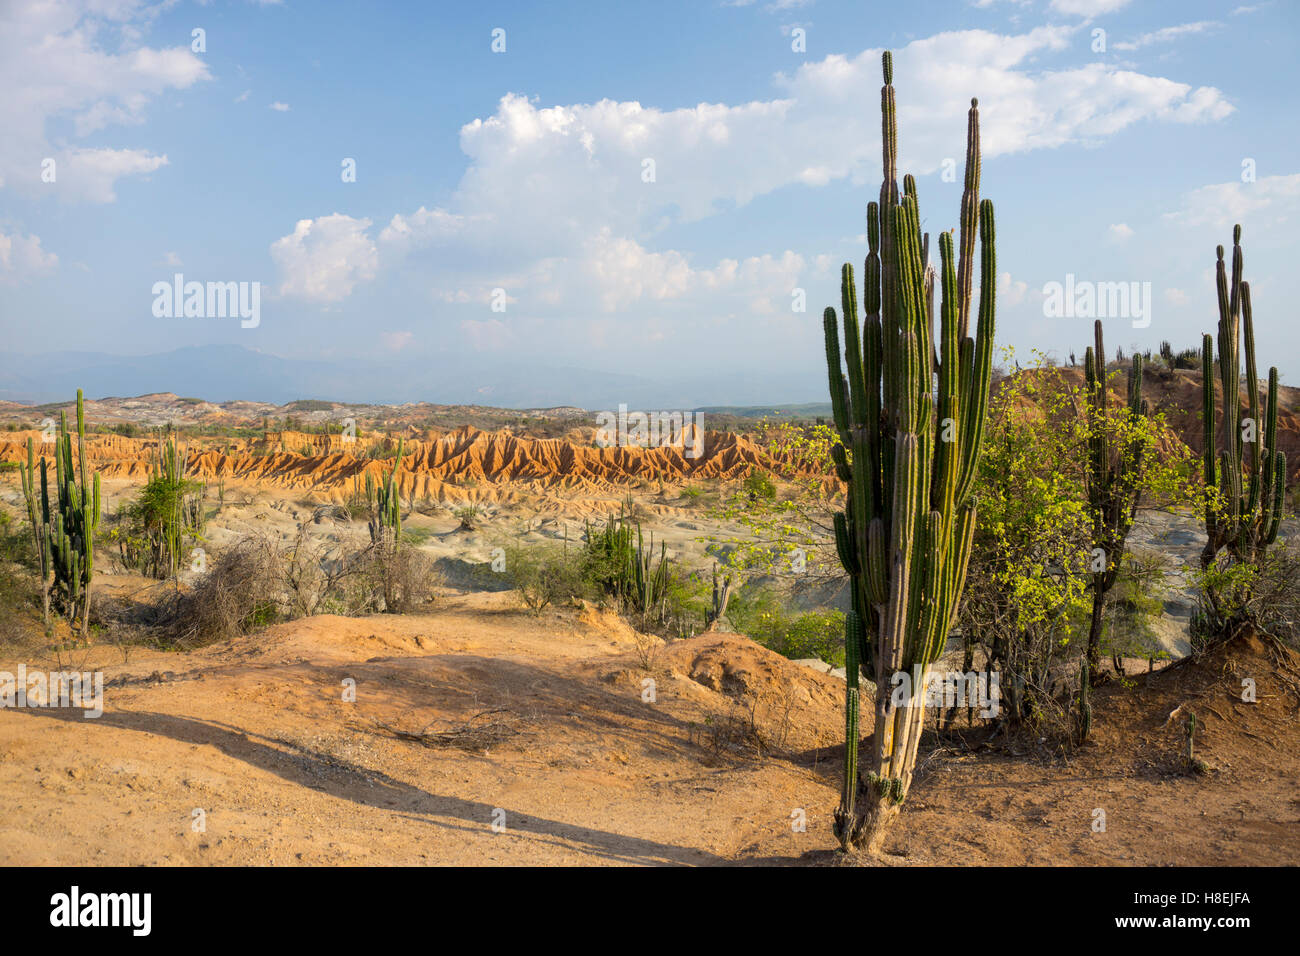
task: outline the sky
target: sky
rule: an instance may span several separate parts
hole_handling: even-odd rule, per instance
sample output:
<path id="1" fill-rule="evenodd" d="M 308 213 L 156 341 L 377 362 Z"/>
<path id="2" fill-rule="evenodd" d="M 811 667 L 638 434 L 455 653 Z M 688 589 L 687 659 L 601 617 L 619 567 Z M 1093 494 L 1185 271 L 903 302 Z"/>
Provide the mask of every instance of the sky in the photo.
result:
<path id="1" fill-rule="evenodd" d="M 982 193 L 997 214 L 998 343 L 1065 359 L 1091 342 L 1090 317 L 1052 314 L 1050 283 L 1150 283 L 1150 308 L 1106 321 L 1108 348 L 1194 347 L 1215 327 L 1214 253 L 1240 221 L 1262 367 L 1278 364 L 1284 382 L 1300 385 L 1300 330 L 1292 285 L 1300 198 L 1299 3 L 1112 0 L 910 0 L 906 4 L 829 0 L 492 3 L 181 2 L 0 0 L 0 350 L 16 357 L 71 350 L 137 356 L 202 345 L 233 345 L 295 360 L 427 360 L 431 379 L 469 362 L 594 369 L 646 379 L 698 376 L 774 383 L 770 402 L 826 401 L 821 309 L 838 304 L 840 263 L 863 261 L 866 203 L 878 195 L 880 51 L 894 50 L 901 170 L 917 175 L 924 229 L 935 233 L 958 225 L 967 105 L 978 96 L 982 127 Z M 183 280 L 259 284 L 257 324 L 228 316 L 159 316 L 155 286 Z"/>

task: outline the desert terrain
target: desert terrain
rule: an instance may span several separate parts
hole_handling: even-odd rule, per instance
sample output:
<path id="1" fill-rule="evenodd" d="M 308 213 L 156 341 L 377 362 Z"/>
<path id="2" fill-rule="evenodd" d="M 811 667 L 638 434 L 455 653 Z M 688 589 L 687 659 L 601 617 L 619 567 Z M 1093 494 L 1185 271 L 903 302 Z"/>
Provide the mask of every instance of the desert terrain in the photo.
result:
<path id="1" fill-rule="evenodd" d="M 187 472 L 206 483 L 211 509 L 204 545 L 216 555 L 252 533 L 290 541 L 300 532 L 334 545 L 365 536 L 364 524 L 339 508 L 368 470 L 381 478 L 391 463 L 364 457 L 364 449 L 396 437 L 403 443 L 404 528 L 439 570 L 436 599 L 416 612 L 348 617 L 319 613 L 190 650 L 134 645 L 102 627 L 87 647 L 66 634 L 0 648 L 0 669 L 103 671 L 105 713 L 96 719 L 65 709 L 9 708 L 0 711 L 0 863 L 15 864 L 235 865 L 240 864 L 841 865 L 831 828 L 843 764 L 844 672 L 816 660 L 790 660 L 725 625 L 679 640 L 642 632 L 614 610 L 578 600 L 532 612 L 483 569 L 501 541 L 577 543 L 585 525 L 628 507 L 685 567 L 710 567 L 709 543 L 746 534 L 715 508 L 754 470 L 775 467 L 764 448 L 743 433 L 709 431 L 698 459 L 672 449 L 595 448 L 585 418 L 553 409 L 509 423 L 469 408 L 458 413 L 485 426 L 417 427 L 389 409 L 362 415 L 359 439 L 253 426 L 285 411 L 258 407 L 222 421 L 251 435 L 190 438 Z M 1156 630 L 1168 661 L 1127 661 L 1128 676 L 1094 691 L 1094 732 L 1086 745 L 1069 753 L 1023 735 L 1000 738 L 981 723 L 927 724 L 917 784 L 883 853 L 866 861 L 878 865 L 1277 864 L 1300 860 L 1299 661 L 1294 653 L 1249 633 L 1206 656 L 1187 659 L 1188 594 L 1173 586 Z M 106 515 L 128 501 L 148 475 L 155 438 L 94 433 L 86 451 L 102 478 Z M 1165 554 L 1172 572 L 1193 560 L 1204 541 L 1193 516 L 1147 511 L 1134 529 L 1134 543 Z M 193 584 L 198 571 L 160 582 L 123 567 L 106 550 L 97 572 L 98 599 L 105 607 L 127 607 Z M 139 399 L 116 418 L 108 403 L 87 403 L 104 423 L 154 425 L 193 405 L 165 396 Z M 1184 765 L 1181 713 L 1198 716 L 1197 773 Z M 6 433 L 0 459 L 16 461 L 36 427 Z M 6 475 L 0 503 L 19 514 L 21 491 Z M 1258 681 L 1258 702 L 1241 701 L 1242 677 Z"/>

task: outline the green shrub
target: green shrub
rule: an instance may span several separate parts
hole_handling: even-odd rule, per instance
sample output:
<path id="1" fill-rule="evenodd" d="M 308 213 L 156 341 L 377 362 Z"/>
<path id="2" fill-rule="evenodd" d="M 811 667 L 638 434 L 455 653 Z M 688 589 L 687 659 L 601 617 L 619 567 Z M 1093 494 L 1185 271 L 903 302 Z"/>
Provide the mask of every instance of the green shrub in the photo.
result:
<path id="1" fill-rule="evenodd" d="M 770 476 L 766 472 L 754 471 L 744 479 L 743 487 L 745 491 L 753 497 L 764 499 L 775 499 L 777 490 L 775 484 Z"/>
<path id="2" fill-rule="evenodd" d="M 553 544 L 513 544 L 505 548 L 505 571 L 526 606 L 536 613 L 551 605 L 591 594 L 591 583 L 584 573 L 583 555 L 577 550 L 570 551 Z"/>
<path id="3" fill-rule="evenodd" d="M 813 610 L 801 613 L 791 613 L 786 610 L 778 593 L 770 588 L 747 586 L 731 599 L 727 615 L 735 630 L 768 648 L 791 659 L 817 658 L 835 667 L 843 667 L 845 662 L 843 641 L 844 613 L 835 609 Z"/>

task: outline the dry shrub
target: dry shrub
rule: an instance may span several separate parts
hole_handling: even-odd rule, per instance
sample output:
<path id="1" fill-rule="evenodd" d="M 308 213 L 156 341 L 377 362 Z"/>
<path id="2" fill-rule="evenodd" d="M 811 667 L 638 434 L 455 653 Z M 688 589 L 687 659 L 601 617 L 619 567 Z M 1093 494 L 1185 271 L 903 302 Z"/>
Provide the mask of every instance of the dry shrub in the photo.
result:
<path id="1" fill-rule="evenodd" d="M 218 557 L 190 590 L 169 592 L 160 603 L 156 631 L 163 642 L 186 649 L 238 637 L 258 627 L 281 619 L 284 605 L 279 585 L 281 557 L 274 539 L 255 535 L 244 539 Z"/>
<path id="2" fill-rule="evenodd" d="M 382 611 L 405 614 L 433 602 L 436 588 L 442 583 L 441 575 L 435 570 L 433 557 L 424 552 L 407 545 L 371 545 L 357 554 L 352 559 L 357 574 L 367 585 L 362 606 L 352 613 L 367 611 Z"/>
<path id="3" fill-rule="evenodd" d="M 1265 552 L 1253 589 L 1248 608 L 1263 629 L 1271 635 L 1287 643 L 1294 649 L 1300 650 L 1300 543 L 1280 540 Z"/>
<path id="4" fill-rule="evenodd" d="M 365 613 L 411 611 L 430 602 L 440 580 L 428 555 L 410 547 L 379 544 L 332 543 L 310 536 L 304 523 L 288 546 L 271 536 L 249 536 L 219 556 L 187 591 L 169 591 L 153 609 L 151 629 L 163 643 L 188 648 L 232 639 L 269 624 L 320 614 L 356 615 Z"/>

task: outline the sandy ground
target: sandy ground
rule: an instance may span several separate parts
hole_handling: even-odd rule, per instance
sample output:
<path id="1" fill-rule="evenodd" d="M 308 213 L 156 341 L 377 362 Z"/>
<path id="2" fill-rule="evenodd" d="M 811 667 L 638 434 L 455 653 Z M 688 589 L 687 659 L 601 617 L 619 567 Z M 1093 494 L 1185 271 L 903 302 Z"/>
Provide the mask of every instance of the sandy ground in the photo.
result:
<path id="1" fill-rule="evenodd" d="M 661 647 L 646 640 L 613 615 L 590 608 L 553 610 L 535 618 L 504 592 L 447 599 L 427 616 L 305 619 L 195 653 L 174 654 L 94 648 L 76 666 L 105 672 L 105 714 L 96 720 L 61 709 L 0 710 L 0 864 L 486 864 L 597 865 L 836 864 L 830 825 L 842 759 L 842 682 L 790 662 L 736 635 L 706 635 Z M 1097 692 L 1095 740 L 1068 763 L 1012 743 L 980 748 L 977 737 L 924 741 L 928 761 L 884 854 L 868 864 L 1272 864 L 1300 862 L 1296 691 L 1278 675 L 1297 674 L 1294 662 L 1254 640 L 1213 661 L 1175 667 Z M 502 738 L 474 751 L 404 739 L 400 733 L 449 732 L 490 724 Z M 1189 773 L 1180 768 L 1181 720 L 1167 715 L 1181 705 L 1195 709 L 1202 727 L 1196 751 L 1208 772 Z M 1239 702 L 1242 674 L 1258 675 L 1259 703 Z M 356 702 L 342 700 L 348 679 L 355 681 Z M 1106 811 L 1106 831 L 1093 830 L 1098 808 Z"/>

